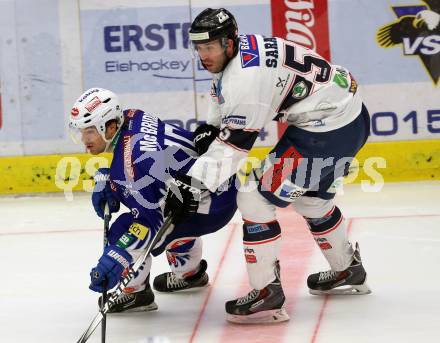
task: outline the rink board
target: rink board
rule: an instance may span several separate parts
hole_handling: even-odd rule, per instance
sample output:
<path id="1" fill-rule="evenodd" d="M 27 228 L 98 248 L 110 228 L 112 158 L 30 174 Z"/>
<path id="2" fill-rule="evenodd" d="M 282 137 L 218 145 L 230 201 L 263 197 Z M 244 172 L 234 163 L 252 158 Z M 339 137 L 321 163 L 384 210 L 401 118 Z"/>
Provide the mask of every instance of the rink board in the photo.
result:
<path id="1" fill-rule="evenodd" d="M 237 20 L 240 34 L 258 33 L 267 36 L 276 35 L 313 49 L 333 63 L 348 68 L 359 85 L 359 90 L 371 116 L 371 142 L 440 139 L 440 104 L 438 94 L 440 83 L 440 43 L 437 33 L 402 36 L 406 43 L 387 48 L 382 46 L 376 37 L 383 27 L 398 22 L 404 13 L 417 14 L 426 8 L 426 2 L 418 0 L 225 0 L 218 2 L 203 0 L 169 0 L 165 1 L 131 0 L 81 0 L 52 0 L 36 1 L 2 0 L 0 6 L 0 156 L 25 156 L 81 153 L 82 146 L 76 146 L 70 139 L 67 122 L 73 104 L 80 94 L 89 88 L 98 86 L 110 89 L 117 93 L 124 108 L 139 108 L 192 132 L 205 119 L 210 101 L 211 76 L 197 60 L 193 60 L 189 48 L 187 30 L 193 18 L 206 6 L 224 6 L 232 12 Z M 255 145 L 264 147 L 274 145 L 278 137 L 275 123 L 261 130 Z"/>

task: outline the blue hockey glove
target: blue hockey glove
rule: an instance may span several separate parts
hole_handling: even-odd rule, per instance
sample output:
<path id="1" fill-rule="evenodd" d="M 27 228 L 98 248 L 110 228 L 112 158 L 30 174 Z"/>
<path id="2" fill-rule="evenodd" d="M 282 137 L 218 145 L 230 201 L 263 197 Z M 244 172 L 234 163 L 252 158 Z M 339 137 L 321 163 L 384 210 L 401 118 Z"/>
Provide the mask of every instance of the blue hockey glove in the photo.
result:
<path id="1" fill-rule="evenodd" d="M 110 187 L 110 168 L 99 168 L 94 177 L 95 185 L 92 196 L 92 203 L 96 213 L 100 218 L 104 219 L 104 207 L 107 202 L 109 206 L 110 213 L 114 213 L 119 211 L 120 207 L 120 203 L 118 199 L 114 196 Z"/>
<path id="2" fill-rule="evenodd" d="M 109 245 L 104 250 L 103 254 L 99 260 L 98 265 L 91 270 L 90 274 L 91 280 L 90 289 L 96 292 L 102 292 L 106 289 L 111 289 L 117 285 L 125 268 L 128 268 L 132 260 L 131 255 L 125 250 L 115 245 Z"/>

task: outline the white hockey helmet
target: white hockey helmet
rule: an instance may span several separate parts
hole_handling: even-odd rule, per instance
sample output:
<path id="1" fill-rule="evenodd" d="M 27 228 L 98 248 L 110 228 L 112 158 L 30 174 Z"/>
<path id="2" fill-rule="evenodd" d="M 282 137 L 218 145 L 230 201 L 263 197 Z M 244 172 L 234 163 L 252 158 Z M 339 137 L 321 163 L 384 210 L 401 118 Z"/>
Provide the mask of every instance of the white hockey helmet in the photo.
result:
<path id="1" fill-rule="evenodd" d="M 79 97 L 75 103 L 71 111 L 69 125 L 72 135 L 74 141 L 79 142 L 78 137 L 80 137 L 80 130 L 90 127 L 95 126 L 98 132 L 106 142 L 112 141 L 105 139 L 106 123 L 111 120 L 117 120 L 118 132 L 122 125 L 124 120 L 123 112 L 117 95 L 110 91 L 102 88 L 90 88 Z"/>

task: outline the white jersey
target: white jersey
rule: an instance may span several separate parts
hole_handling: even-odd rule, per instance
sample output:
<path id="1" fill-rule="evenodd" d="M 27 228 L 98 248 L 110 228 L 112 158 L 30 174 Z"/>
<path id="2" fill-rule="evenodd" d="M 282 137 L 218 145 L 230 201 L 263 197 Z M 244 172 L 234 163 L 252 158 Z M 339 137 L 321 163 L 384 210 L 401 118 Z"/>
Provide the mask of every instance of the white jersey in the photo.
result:
<path id="1" fill-rule="evenodd" d="M 331 64 L 315 52 L 294 43 L 279 38 L 256 35 L 242 35 L 240 39 L 238 53 L 228 64 L 223 72 L 214 75 L 211 93 L 213 100 L 208 113 L 208 123 L 221 128 L 220 136 L 211 144 L 209 149 L 191 168 L 189 174 L 203 182 L 212 192 L 239 169 L 256 139 L 261 128 L 273 120 L 282 121 L 309 131 L 318 132 L 331 131 L 346 125 L 355 119 L 361 111 L 362 102 L 358 93 L 356 82 L 345 68 Z"/>

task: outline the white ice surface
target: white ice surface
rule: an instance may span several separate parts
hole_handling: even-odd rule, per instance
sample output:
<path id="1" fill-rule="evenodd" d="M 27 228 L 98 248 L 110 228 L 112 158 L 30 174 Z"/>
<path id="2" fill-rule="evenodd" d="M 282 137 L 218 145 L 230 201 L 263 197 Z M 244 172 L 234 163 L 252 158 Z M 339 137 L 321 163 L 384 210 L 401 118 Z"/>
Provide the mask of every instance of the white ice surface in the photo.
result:
<path id="1" fill-rule="evenodd" d="M 344 194 L 336 199 L 350 223 L 350 239 L 360 242 L 362 256 L 373 294 L 361 296 L 317 297 L 308 294 L 305 281 L 308 274 L 327 267 L 301 219 L 288 209 L 279 212 L 284 237 L 281 258 L 283 285 L 287 299 L 286 306 L 291 319 L 288 323 L 262 327 L 231 325 L 224 320 L 224 302 L 248 291 L 245 267 L 241 246 L 241 226 L 238 215 L 227 228 L 204 238 L 205 258 L 208 262 L 211 286 L 200 291 L 177 294 L 155 294 L 159 308 L 157 312 L 118 315 L 109 316 L 107 324 L 107 342 L 141 343 L 154 342 L 437 342 L 440 319 L 440 182 L 412 183 L 388 184 L 380 193 L 365 193 L 357 186 L 346 187 Z M 88 290 L 89 271 L 96 263 L 102 249 L 102 221 L 95 216 L 87 194 L 76 194 L 70 203 L 61 196 L 17 197 L 0 197 L 0 342 L 75 342 L 97 312 L 97 294 Z M 165 255 L 153 260 L 152 276 L 168 270 Z M 99 327 L 88 342 L 100 342 Z"/>

